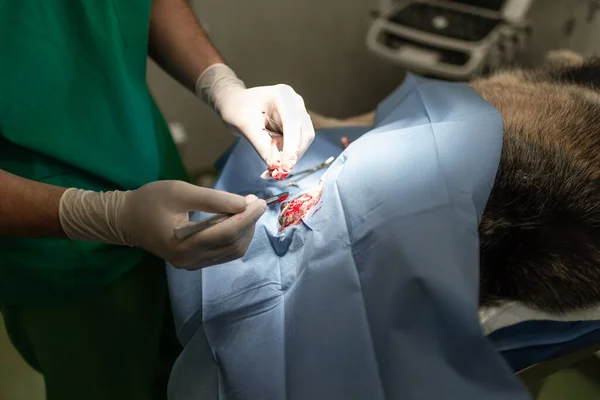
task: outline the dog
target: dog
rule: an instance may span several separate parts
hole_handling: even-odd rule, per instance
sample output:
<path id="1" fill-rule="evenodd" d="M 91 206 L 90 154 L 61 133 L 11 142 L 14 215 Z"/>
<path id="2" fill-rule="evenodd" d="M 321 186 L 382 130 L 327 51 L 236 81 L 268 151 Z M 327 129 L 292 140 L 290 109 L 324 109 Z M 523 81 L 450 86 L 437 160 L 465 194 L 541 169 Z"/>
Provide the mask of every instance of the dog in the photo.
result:
<path id="1" fill-rule="evenodd" d="M 543 64 L 536 69 L 511 69 L 471 80 L 469 84 L 478 94 L 501 113 L 504 129 L 501 159 L 493 187 L 479 226 L 480 250 L 480 307 L 495 307 L 512 300 L 542 311 L 561 314 L 600 306 L 600 58 L 586 59 L 568 50 L 556 50 L 548 53 Z M 310 111 L 315 129 L 353 126 L 372 126 L 375 111 L 345 119 L 329 118 Z"/>

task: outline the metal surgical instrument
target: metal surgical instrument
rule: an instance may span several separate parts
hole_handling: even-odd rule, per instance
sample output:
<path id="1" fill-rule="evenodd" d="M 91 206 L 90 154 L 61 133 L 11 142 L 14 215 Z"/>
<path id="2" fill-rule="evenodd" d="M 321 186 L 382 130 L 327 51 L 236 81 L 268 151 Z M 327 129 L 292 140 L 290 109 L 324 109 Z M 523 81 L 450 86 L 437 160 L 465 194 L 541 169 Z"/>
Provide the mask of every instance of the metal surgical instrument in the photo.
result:
<path id="1" fill-rule="evenodd" d="M 196 221 L 186 225 L 178 227 L 174 229 L 174 234 L 177 239 L 184 239 L 196 233 L 222 222 L 232 216 L 234 214 L 219 213 L 200 221 Z M 282 192 L 277 195 L 264 199 L 268 206 L 281 202 L 288 198 L 290 192 Z"/>

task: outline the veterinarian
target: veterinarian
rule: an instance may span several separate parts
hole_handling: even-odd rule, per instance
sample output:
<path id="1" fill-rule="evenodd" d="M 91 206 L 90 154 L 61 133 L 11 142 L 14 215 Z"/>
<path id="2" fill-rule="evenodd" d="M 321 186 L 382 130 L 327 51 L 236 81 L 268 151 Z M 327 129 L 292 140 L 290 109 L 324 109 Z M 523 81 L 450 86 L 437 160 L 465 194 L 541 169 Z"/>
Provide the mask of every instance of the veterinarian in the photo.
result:
<path id="1" fill-rule="evenodd" d="M 186 184 L 188 179 L 165 122 L 146 86 L 146 59 L 148 54 L 176 79 L 214 109 L 231 129 L 246 137 L 266 163 L 290 170 L 314 138 L 314 131 L 301 97 L 288 85 L 248 88 L 224 62 L 208 39 L 185 0 L 86 1 L 47 0 L 14 1 L 0 0 L 0 40 L 3 59 L 0 68 L 0 302 L 8 333 L 22 356 L 45 376 L 47 399 L 138 399 L 165 398 L 165 382 L 178 348 L 169 337 L 171 333 L 163 258 L 182 268 L 199 268 L 238 258 L 245 253 L 253 234 L 254 224 L 266 208 L 264 201 Z M 238 216 L 183 241 L 174 240 L 173 228 L 185 222 L 190 210 L 232 213 Z M 266 115 L 283 125 L 282 153 L 265 130 Z"/>

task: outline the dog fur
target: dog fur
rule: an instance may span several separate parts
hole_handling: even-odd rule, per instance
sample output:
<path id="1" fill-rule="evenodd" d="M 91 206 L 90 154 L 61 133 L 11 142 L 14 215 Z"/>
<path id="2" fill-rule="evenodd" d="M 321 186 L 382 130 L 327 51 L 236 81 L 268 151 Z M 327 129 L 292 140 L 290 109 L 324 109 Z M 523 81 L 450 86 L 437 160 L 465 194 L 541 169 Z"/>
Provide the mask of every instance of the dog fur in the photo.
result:
<path id="1" fill-rule="evenodd" d="M 511 301 L 520 302 L 530 307 L 554 313 L 563 313 L 600 306 L 600 59 L 586 59 L 566 49 L 548 53 L 545 64 L 538 69 L 526 70 L 516 69 L 473 80 L 469 84 L 481 97 L 500 111 L 504 126 L 503 149 L 495 182 L 480 224 L 480 305 L 488 307 Z M 373 124 L 374 112 L 342 120 L 310 113 L 316 129 Z"/>

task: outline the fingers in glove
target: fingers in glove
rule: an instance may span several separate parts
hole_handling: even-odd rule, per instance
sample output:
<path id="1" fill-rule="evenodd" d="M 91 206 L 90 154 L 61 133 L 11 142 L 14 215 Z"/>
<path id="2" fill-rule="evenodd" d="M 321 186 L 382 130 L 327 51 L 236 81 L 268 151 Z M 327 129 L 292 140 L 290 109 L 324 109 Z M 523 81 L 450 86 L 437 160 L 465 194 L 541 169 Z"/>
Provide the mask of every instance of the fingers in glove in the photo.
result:
<path id="1" fill-rule="evenodd" d="M 235 242 L 250 228 L 256 223 L 266 210 L 266 204 L 264 200 L 258 199 L 248 204 L 243 212 L 232 216 L 227 219 L 196 234 L 186 239 L 185 248 L 196 248 L 200 250 L 204 250 L 223 245 L 228 245 Z"/>
<path id="2" fill-rule="evenodd" d="M 266 120 L 264 114 L 256 114 L 252 120 L 248 122 L 240 129 L 245 138 L 249 141 L 259 155 L 265 162 L 269 166 L 273 165 L 277 160 L 279 152 L 278 148 L 283 144 L 283 137 L 272 138 L 267 131 L 266 126 Z"/>
<path id="3" fill-rule="evenodd" d="M 274 107 L 281 120 L 282 124 L 284 139 L 283 148 L 282 165 L 284 170 L 291 170 L 296 163 L 298 158 L 298 153 L 302 138 L 302 118 L 306 111 L 303 99 L 290 87 L 286 85 L 278 85 L 278 91 Z M 303 110 L 301 113 L 299 110 Z"/>
<path id="4" fill-rule="evenodd" d="M 237 240 L 231 243 L 223 245 L 219 245 L 205 250 L 200 250 L 193 259 L 195 263 L 190 267 L 185 268 L 191 270 L 200 269 L 208 266 L 226 263 L 242 257 L 246 252 L 254 235 L 255 225 L 253 224 Z M 253 195 L 249 195 L 244 198 L 249 205 L 259 199 Z"/>
<path id="5" fill-rule="evenodd" d="M 264 131 L 269 135 L 276 146 L 278 151 L 282 151 L 283 147 L 284 139 L 283 132 L 281 126 L 282 124 L 278 114 L 271 111 L 269 113 L 265 111 L 262 112 L 264 119 L 264 125 L 265 123 Z"/>
<path id="6" fill-rule="evenodd" d="M 214 248 L 200 252 L 196 255 L 194 263 L 184 268 L 188 270 L 196 270 L 233 261 L 242 257 L 245 255 L 250 245 L 254 235 L 255 228 L 254 224 L 246 233 L 235 242 L 227 245 Z"/>
<path id="7" fill-rule="evenodd" d="M 303 156 L 306 151 L 313 141 L 315 137 L 315 132 L 311 117 L 304 109 L 305 112 L 302 121 L 302 138 L 300 143 L 298 155 L 298 159 Z"/>
<path id="8" fill-rule="evenodd" d="M 249 204 L 259 199 L 254 195 L 251 194 L 246 196 L 245 197 L 246 204 Z"/>
<path id="9" fill-rule="evenodd" d="M 237 214 L 243 212 L 246 208 L 246 199 L 242 196 L 226 192 L 197 186 L 183 182 L 172 187 L 174 198 L 177 198 L 177 205 L 182 208 L 176 211 L 181 212 L 202 211 L 210 213 L 220 213 Z"/>

